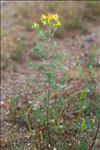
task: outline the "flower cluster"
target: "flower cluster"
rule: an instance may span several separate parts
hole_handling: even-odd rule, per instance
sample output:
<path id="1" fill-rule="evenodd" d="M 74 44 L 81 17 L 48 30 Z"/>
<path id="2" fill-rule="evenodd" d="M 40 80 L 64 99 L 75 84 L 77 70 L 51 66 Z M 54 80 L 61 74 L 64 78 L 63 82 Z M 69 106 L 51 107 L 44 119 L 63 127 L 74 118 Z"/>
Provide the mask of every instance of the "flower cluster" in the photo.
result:
<path id="1" fill-rule="evenodd" d="M 50 25 L 54 27 L 57 27 L 61 25 L 61 23 L 59 19 L 59 16 L 56 14 L 49 14 L 46 16 L 47 15 L 42 15 L 41 18 L 42 23 L 45 25 Z"/>
<path id="2" fill-rule="evenodd" d="M 39 28 L 39 24 L 35 23 L 32 25 L 32 28 L 37 29 Z"/>
<path id="3" fill-rule="evenodd" d="M 57 27 L 61 26 L 61 21 L 60 23 L 59 16 L 56 14 L 49 14 L 46 16 L 47 15 L 42 15 L 41 17 L 41 21 L 43 25 L 45 25 L 53 27 Z M 39 28 L 39 24 L 35 23 L 32 25 L 32 28 L 37 29 Z"/>

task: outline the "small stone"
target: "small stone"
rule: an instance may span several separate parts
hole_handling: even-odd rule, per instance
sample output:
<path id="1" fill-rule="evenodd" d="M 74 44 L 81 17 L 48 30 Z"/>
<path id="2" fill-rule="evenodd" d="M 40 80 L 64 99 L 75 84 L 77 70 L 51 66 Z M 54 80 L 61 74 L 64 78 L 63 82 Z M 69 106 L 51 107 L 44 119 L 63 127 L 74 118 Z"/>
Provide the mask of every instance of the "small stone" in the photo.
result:
<path id="1" fill-rule="evenodd" d="M 30 143 L 26 144 L 29 146 L 32 144 Z"/>

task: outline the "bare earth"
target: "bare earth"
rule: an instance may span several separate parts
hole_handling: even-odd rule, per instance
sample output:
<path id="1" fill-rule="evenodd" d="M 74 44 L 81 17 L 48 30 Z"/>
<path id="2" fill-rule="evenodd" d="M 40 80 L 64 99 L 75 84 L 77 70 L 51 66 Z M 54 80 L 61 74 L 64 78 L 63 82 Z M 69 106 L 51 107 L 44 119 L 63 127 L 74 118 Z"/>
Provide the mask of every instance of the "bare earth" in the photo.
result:
<path id="1" fill-rule="evenodd" d="M 34 3 L 31 2 L 28 3 L 15 1 L 17 2 L 2 2 L 2 7 L 1 5 L 2 10 L 1 19 L 1 44 L 2 64 L 4 68 L 1 69 L 1 144 L 2 150 L 10 150 L 9 148 L 11 144 L 22 143 L 24 143 L 24 149 L 26 150 L 30 149 L 30 145 L 31 141 L 30 138 L 29 133 L 25 127 L 23 125 L 23 121 L 22 123 L 13 125 L 9 120 L 8 113 L 9 115 L 9 101 L 12 96 L 17 97 L 15 98 L 20 97 L 21 104 L 33 98 L 33 102 L 34 101 L 32 83 L 30 83 L 30 77 L 34 78 L 35 76 L 35 72 L 30 69 L 28 65 L 28 64 L 30 60 L 34 60 L 35 58 L 32 54 L 32 48 L 34 43 L 38 41 L 37 37 L 35 32 L 31 30 L 31 27 L 27 27 L 26 23 L 29 15 L 24 14 L 25 9 L 23 9 L 23 3 L 24 3 L 25 7 L 27 7 L 32 3 L 31 7 L 33 7 L 33 12 L 34 14 L 32 19 L 32 15 L 30 12 L 30 20 L 33 19 L 32 22 L 34 21 L 34 16 L 36 12 L 36 8 L 34 8 L 34 7 Z M 82 58 L 83 64 L 87 61 L 87 59 L 93 48 L 94 43 L 99 49 L 100 47 L 100 25 L 98 22 L 97 24 L 88 22 L 88 33 L 84 34 L 77 30 L 72 32 L 68 31 L 65 32 L 63 37 L 61 38 L 54 38 L 60 43 L 57 50 L 62 52 L 66 57 L 65 66 L 64 66 L 66 71 L 67 70 L 70 75 L 71 79 L 70 85 L 67 85 L 71 87 L 73 93 L 77 91 L 77 88 L 75 89 L 77 83 L 78 77 L 78 73 L 76 69 L 76 59 L 78 55 Z M 21 36 L 24 40 L 24 46 L 21 48 L 22 54 L 21 60 L 16 62 L 17 61 L 12 60 L 11 55 L 16 48 L 18 44 L 18 41 Z M 99 92 L 100 88 L 100 66 L 96 68 L 97 72 L 97 74 L 98 82 L 97 89 Z M 43 7 L 42 5 L 38 7 L 38 10 L 40 14 L 43 12 Z M 95 63 L 97 64 L 100 58 L 100 54 L 99 54 Z M 26 21 L 24 17 L 24 15 L 26 17 Z M 40 15 L 37 15 L 37 19 L 38 17 Z"/>

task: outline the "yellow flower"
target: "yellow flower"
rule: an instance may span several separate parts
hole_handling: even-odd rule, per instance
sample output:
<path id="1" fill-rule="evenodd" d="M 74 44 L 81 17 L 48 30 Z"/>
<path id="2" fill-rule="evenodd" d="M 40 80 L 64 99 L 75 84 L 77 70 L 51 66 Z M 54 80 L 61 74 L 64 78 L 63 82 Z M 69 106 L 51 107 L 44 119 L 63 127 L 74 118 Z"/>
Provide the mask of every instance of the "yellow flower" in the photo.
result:
<path id="1" fill-rule="evenodd" d="M 50 25 L 54 27 L 57 27 L 61 25 L 61 23 L 59 19 L 59 16 L 57 14 L 53 14 L 49 13 L 46 17 L 46 15 L 42 15 L 41 18 L 42 23 L 45 25 Z"/>
<path id="2" fill-rule="evenodd" d="M 56 14 L 48 14 L 48 24 L 50 24 L 54 27 L 58 27 L 62 24 L 61 23 L 59 19 L 59 16 Z"/>
<path id="3" fill-rule="evenodd" d="M 55 23 L 54 22 L 53 27 L 57 27 L 61 26 L 61 25 L 60 21 L 59 21 Z"/>
<path id="4" fill-rule="evenodd" d="M 52 14 L 48 14 L 47 18 L 48 20 L 48 24 L 50 24 L 53 19 L 53 18 Z"/>
<path id="5" fill-rule="evenodd" d="M 38 29 L 39 25 L 40 24 L 35 23 L 31 26 L 33 27 L 31 28 Z"/>
<path id="6" fill-rule="evenodd" d="M 41 18 L 41 20 L 43 20 L 47 18 L 47 16 L 46 15 L 42 15 Z"/>
<path id="7" fill-rule="evenodd" d="M 47 19 L 48 17 L 48 24 L 52 23 L 52 21 L 54 21 L 58 22 L 59 20 L 59 16 L 56 14 L 48 14 Z"/>
<path id="8" fill-rule="evenodd" d="M 52 16 L 55 21 L 59 21 L 59 16 L 56 14 Z"/>
<path id="9" fill-rule="evenodd" d="M 47 16 L 46 15 L 42 15 L 41 18 L 42 23 L 45 25 L 47 24 Z"/>

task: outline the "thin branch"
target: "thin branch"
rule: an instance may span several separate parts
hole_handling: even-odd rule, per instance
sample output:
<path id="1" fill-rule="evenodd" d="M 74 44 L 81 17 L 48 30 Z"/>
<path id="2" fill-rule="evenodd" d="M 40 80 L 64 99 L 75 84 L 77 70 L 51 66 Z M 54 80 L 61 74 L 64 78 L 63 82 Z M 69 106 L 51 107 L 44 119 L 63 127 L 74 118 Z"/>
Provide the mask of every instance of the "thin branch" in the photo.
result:
<path id="1" fill-rule="evenodd" d="M 94 146 L 95 142 L 96 141 L 99 130 L 100 126 L 100 120 L 99 120 L 96 132 L 91 145 L 89 150 L 92 150 Z"/>
<path id="2" fill-rule="evenodd" d="M 49 149 L 51 150 L 52 148 L 53 150 L 51 137 L 50 135 L 49 124 L 49 106 L 50 94 L 50 86 L 48 86 L 48 99 L 47 110 L 47 114 L 46 118 L 47 122 L 47 128 L 48 140 L 49 140 L 48 144 L 50 143 L 51 148 L 49 148 L 49 145 L 48 148 Z"/>

